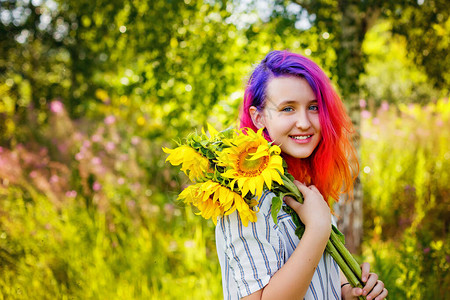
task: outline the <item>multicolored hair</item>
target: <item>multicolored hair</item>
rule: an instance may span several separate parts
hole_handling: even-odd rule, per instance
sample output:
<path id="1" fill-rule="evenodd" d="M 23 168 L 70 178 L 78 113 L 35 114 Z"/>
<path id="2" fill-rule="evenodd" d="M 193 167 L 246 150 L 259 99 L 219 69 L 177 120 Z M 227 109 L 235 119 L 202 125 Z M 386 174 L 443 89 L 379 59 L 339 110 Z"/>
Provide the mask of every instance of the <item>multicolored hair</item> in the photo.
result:
<path id="1" fill-rule="evenodd" d="M 256 67 L 250 77 L 245 91 L 243 104 L 241 108 L 240 121 L 240 128 L 248 127 L 257 130 L 250 116 L 249 107 L 254 106 L 260 111 L 265 107 L 267 84 L 273 78 L 287 76 L 294 76 L 303 78 L 308 82 L 314 93 L 318 102 L 322 138 L 319 144 L 310 157 L 301 159 L 294 158 L 286 154 L 283 155 L 288 165 L 288 171 L 298 180 L 308 185 L 313 184 L 317 187 L 325 199 L 332 198 L 338 202 L 340 193 L 347 192 L 352 196 L 353 188 L 353 182 L 359 171 L 359 166 L 355 149 L 351 140 L 354 130 L 350 119 L 342 102 L 332 86 L 330 80 L 317 64 L 304 56 L 286 51 L 272 51 Z M 271 141 L 270 137 L 265 130 L 265 138 Z"/>

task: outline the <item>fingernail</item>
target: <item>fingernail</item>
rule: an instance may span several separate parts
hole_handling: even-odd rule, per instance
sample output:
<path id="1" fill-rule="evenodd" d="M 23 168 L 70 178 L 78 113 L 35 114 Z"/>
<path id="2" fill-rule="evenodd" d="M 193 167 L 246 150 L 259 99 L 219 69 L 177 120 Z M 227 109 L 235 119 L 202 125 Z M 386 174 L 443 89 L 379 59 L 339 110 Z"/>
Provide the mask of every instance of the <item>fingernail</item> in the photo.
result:
<path id="1" fill-rule="evenodd" d="M 364 283 L 365 282 L 367 281 L 367 277 L 363 277 L 362 279 Z"/>
<path id="2" fill-rule="evenodd" d="M 372 298 L 369 296 L 366 297 L 367 300 L 371 300 Z"/>
<path id="3" fill-rule="evenodd" d="M 366 296 L 368 292 L 365 290 L 363 290 L 363 295 Z"/>

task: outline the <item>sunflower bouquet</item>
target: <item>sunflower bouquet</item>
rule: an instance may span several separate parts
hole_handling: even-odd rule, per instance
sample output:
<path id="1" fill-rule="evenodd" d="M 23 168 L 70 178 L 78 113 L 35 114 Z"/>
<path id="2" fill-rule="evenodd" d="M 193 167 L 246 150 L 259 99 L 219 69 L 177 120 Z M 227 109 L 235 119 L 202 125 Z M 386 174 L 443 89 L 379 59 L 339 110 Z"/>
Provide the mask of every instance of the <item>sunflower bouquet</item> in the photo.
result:
<path id="1" fill-rule="evenodd" d="M 244 226 L 248 226 L 248 222 L 257 222 L 258 200 L 266 188 L 275 194 L 272 200 L 272 208 L 271 212 L 275 223 L 278 221 L 276 217 L 282 206 L 284 196 L 290 196 L 302 203 L 303 197 L 294 183 L 294 177 L 287 172 L 287 166 L 281 155 L 280 147 L 268 142 L 263 136 L 261 128 L 257 133 L 248 128 L 237 130 L 230 129 L 220 132 L 208 125 L 209 136 L 203 130 L 200 134 L 195 132 L 188 135 L 186 139 L 174 149 L 163 148 L 164 152 L 169 154 L 166 160 L 175 166 L 181 165 L 181 169 L 189 178 L 192 183 L 179 194 L 178 199 L 197 208 L 198 214 L 207 219 L 212 219 L 216 225 L 218 217 L 228 215 L 237 210 Z M 325 250 L 333 257 L 349 281 L 352 285 L 362 287 L 361 270 L 358 264 L 345 247 L 343 234 L 333 225 L 331 235 Z M 300 240 L 306 228 L 296 213 L 289 207 L 282 208 L 291 215 L 297 227 L 296 234 Z"/>

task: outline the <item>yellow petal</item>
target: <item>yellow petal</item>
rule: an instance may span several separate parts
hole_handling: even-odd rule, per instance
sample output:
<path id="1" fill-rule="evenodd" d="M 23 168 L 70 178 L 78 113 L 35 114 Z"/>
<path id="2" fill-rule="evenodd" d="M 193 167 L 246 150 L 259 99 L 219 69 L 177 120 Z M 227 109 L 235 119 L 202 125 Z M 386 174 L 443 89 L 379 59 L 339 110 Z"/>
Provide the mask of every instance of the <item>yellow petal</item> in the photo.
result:
<path id="1" fill-rule="evenodd" d="M 248 181 L 249 189 L 252 194 L 255 194 L 256 187 L 255 180 L 252 179 Z"/>
<path id="2" fill-rule="evenodd" d="M 269 190 L 271 190 L 272 180 L 270 175 L 270 171 L 266 170 L 265 170 L 260 174 L 262 175 L 267 186 Z"/>
<path id="3" fill-rule="evenodd" d="M 267 147 L 266 145 L 259 145 L 255 153 L 249 153 L 251 156 L 250 160 L 255 160 L 262 157 L 267 156 L 268 156 Z"/>
<path id="4" fill-rule="evenodd" d="M 261 197 L 263 189 L 264 183 L 264 179 L 261 177 L 259 177 L 255 180 L 257 180 L 256 185 L 256 195 L 259 199 Z"/>

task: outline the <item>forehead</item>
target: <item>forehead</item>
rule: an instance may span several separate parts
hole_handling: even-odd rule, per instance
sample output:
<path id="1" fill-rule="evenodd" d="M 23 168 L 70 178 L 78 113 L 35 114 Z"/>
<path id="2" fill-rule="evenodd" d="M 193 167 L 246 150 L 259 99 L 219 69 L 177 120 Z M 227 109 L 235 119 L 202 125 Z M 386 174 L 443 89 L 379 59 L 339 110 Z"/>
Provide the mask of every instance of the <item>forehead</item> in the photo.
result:
<path id="1" fill-rule="evenodd" d="M 266 92 L 267 94 L 267 100 L 272 101 L 279 103 L 285 101 L 313 101 L 317 99 L 312 89 L 306 79 L 301 77 L 289 76 L 285 76 L 283 77 L 276 77 L 271 79 L 268 84 Z"/>

